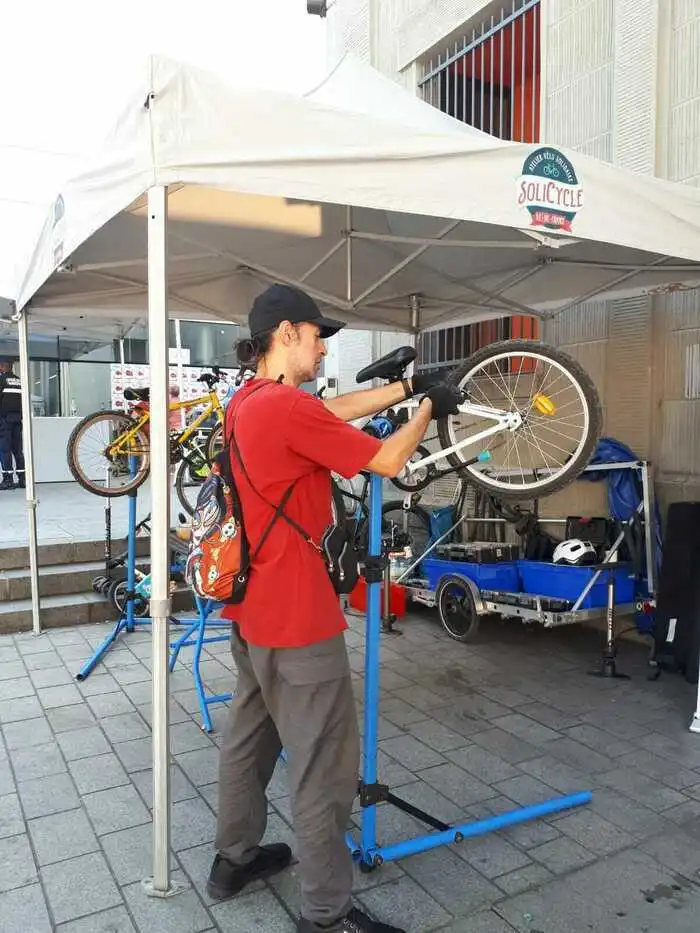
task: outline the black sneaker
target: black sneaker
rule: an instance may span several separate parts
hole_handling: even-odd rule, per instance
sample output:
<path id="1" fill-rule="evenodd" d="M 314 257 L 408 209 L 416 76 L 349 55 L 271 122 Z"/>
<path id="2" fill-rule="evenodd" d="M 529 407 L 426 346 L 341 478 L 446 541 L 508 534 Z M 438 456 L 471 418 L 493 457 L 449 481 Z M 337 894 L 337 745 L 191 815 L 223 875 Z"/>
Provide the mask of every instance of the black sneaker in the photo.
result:
<path id="1" fill-rule="evenodd" d="M 285 843 L 261 846 L 255 858 L 245 865 L 236 865 L 218 853 L 215 857 L 207 884 L 207 892 L 213 898 L 221 900 L 233 897 L 254 881 L 270 877 L 288 867 L 292 859 L 292 851 Z"/>
<path id="2" fill-rule="evenodd" d="M 10 481 L 3 480 L 0 484 L 0 490 L 11 490 L 15 488 L 14 482 Z"/>
<path id="3" fill-rule="evenodd" d="M 297 933 L 407 933 L 403 929 L 371 919 L 368 915 L 356 908 L 352 908 L 347 915 L 329 927 L 322 927 L 301 917 L 297 924 Z"/>

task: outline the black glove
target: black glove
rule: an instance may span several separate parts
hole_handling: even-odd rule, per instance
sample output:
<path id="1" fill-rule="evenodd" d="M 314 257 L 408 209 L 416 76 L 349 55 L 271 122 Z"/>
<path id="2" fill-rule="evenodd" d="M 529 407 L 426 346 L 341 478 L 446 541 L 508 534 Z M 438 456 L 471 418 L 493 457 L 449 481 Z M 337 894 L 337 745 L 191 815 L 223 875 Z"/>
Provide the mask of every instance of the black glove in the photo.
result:
<path id="1" fill-rule="evenodd" d="M 459 413 L 458 407 L 464 399 L 461 391 L 456 387 L 443 382 L 432 387 L 426 392 L 425 397 L 431 400 L 432 406 L 432 415 L 433 419 L 441 419 L 451 415 L 455 415 Z"/>
<path id="2" fill-rule="evenodd" d="M 413 395 L 425 394 L 432 388 L 444 382 L 444 374 L 426 374 L 418 373 L 411 378 L 412 390 Z"/>

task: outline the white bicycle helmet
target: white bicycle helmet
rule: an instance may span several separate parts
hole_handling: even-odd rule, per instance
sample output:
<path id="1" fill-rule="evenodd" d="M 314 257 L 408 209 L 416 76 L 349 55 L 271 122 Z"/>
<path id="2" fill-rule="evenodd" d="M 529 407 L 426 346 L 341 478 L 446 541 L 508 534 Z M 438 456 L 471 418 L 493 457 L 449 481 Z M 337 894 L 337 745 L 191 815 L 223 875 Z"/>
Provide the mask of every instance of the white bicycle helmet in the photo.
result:
<path id="1" fill-rule="evenodd" d="M 559 544 L 554 551 L 553 560 L 554 564 L 559 564 L 578 565 L 595 563 L 597 560 L 597 554 L 595 549 L 591 542 L 578 539 L 570 539 Z"/>

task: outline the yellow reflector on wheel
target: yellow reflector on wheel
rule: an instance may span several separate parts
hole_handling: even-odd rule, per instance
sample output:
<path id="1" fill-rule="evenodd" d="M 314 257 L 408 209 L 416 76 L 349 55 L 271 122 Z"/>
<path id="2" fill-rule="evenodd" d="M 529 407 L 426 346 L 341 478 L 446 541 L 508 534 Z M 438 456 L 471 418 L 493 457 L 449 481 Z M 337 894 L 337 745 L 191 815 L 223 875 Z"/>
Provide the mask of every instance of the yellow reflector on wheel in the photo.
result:
<path id="1" fill-rule="evenodd" d="M 534 399 L 534 407 L 540 414 L 550 416 L 554 415 L 556 411 L 556 407 L 550 398 L 546 395 L 542 393 L 538 393 Z"/>

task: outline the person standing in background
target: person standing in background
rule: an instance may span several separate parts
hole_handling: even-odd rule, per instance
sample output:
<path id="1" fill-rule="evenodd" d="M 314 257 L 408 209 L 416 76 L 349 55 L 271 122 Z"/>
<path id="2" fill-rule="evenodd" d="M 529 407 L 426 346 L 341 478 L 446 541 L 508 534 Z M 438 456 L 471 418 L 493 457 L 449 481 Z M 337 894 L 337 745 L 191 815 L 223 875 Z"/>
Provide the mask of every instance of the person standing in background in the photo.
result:
<path id="1" fill-rule="evenodd" d="M 25 487 L 25 467 L 22 449 L 22 427 L 21 386 L 20 379 L 13 373 L 11 360 L 3 357 L 0 361 L 0 467 L 2 474 L 1 490 Z M 13 472 L 17 472 L 18 482 L 14 485 Z"/>

